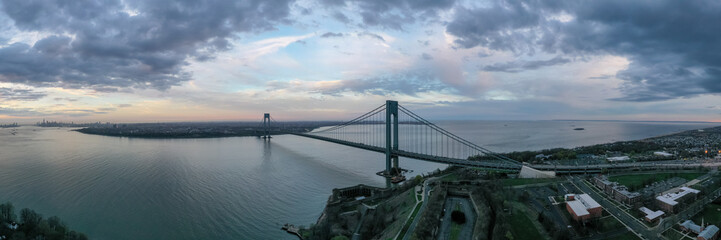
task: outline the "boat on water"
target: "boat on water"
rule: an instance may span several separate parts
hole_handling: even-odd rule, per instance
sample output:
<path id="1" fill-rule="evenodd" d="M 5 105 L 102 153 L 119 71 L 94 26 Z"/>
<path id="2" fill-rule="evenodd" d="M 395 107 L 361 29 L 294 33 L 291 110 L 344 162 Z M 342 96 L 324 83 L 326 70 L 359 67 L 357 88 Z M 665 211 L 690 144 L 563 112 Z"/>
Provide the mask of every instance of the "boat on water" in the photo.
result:
<path id="1" fill-rule="evenodd" d="M 585 130 L 585 128 L 575 128 L 572 130 Z"/>

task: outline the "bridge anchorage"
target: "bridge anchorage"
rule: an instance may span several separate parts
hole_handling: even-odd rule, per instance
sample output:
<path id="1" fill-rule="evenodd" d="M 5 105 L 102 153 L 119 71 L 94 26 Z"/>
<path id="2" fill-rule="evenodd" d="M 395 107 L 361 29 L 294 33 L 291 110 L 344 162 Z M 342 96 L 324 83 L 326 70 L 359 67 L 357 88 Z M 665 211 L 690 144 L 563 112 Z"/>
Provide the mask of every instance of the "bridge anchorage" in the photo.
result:
<path id="1" fill-rule="evenodd" d="M 271 134 L 290 134 L 339 144 L 385 154 L 385 169 L 377 174 L 389 178 L 402 180 L 403 173 L 407 171 L 401 168 L 399 162 L 400 157 L 408 158 L 465 167 L 471 167 L 488 170 L 511 172 L 518 172 L 523 167 L 521 163 L 491 151 L 464 139 L 430 122 L 402 106 L 396 101 L 389 100 L 382 105 L 351 120 L 338 125 L 322 127 L 309 132 L 301 132 L 296 129 L 285 129 L 279 126 L 268 113 L 264 114 L 262 138 L 269 139 Z M 275 124 L 272 128 L 271 123 Z"/>

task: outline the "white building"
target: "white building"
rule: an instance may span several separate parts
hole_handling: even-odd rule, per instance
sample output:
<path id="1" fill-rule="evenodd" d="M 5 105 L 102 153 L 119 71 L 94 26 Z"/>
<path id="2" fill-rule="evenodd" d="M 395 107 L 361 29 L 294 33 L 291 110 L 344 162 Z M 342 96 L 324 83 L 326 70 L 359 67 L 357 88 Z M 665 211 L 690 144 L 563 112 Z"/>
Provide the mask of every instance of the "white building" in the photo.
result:
<path id="1" fill-rule="evenodd" d="M 645 207 L 642 207 L 638 209 L 643 212 L 646 216 L 645 217 L 646 221 L 650 222 L 654 222 L 660 219 L 660 217 L 664 215 L 665 213 L 662 211 L 661 210 L 653 211 Z"/>
<path id="2" fill-rule="evenodd" d="M 685 200 L 695 196 L 697 194 L 701 192 L 698 190 L 686 187 L 681 187 L 680 189 L 669 193 L 666 193 L 656 197 L 659 207 L 668 212 L 675 212 L 677 206 L 680 202 L 684 202 Z"/>
<path id="3" fill-rule="evenodd" d="M 631 159 L 627 156 L 620 156 L 618 157 L 610 157 L 606 159 L 609 161 L 613 161 L 611 162 L 620 161 L 627 161 Z"/>
<path id="4" fill-rule="evenodd" d="M 673 156 L 674 155 L 666 152 L 660 151 L 662 152 L 654 152 L 654 155 L 658 156 L 669 157 Z"/>

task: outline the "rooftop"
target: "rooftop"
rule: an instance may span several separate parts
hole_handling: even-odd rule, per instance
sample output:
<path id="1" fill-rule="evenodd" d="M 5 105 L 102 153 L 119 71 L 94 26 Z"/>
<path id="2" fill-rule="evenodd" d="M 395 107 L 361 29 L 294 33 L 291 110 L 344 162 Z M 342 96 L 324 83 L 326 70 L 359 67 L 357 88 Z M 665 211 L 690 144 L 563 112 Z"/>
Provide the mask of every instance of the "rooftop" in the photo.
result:
<path id="1" fill-rule="evenodd" d="M 582 204 L 580 200 L 575 200 L 571 201 L 567 201 L 568 206 L 569 206 L 576 215 L 577 216 L 581 216 L 588 215 L 589 213 L 583 203 Z"/>
<path id="2" fill-rule="evenodd" d="M 682 187 L 679 192 L 671 193 L 667 193 L 656 197 L 658 200 L 670 205 L 675 205 L 679 203 L 676 200 L 690 193 L 698 194 L 700 191 L 698 190 L 686 187 Z"/>
<path id="3" fill-rule="evenodd" d="M 715 234 L 719 231 L 719 228 L 714 225 L 709 225 L 700 233 L 699 233 L 698 237 L 702 237 L 705 239 L 712 239 Z"/>
<path id="4" fill-rule="evenodd" d="M 585 194 L 580 194 L 576 196 L 577 199 L 582 202 L 584 206 L 588 209 L 596 208 L 598 207 L 602 207 L 596 201 L 587 194 L 583 193 Z"/>
<path id="5" fill-rule="evenodd" d="M 645 207 L 642 207 L 638 209 L 646 214 L 646 218 L 647 218 L 650 220 L 656 219 L 664 214 L 664 212 L 659 210 L 655 211 L 653 211 Z"/>
<path id="6" fill-rule="evenodd" d="M 638 196 L 642 195 L 638 192 L 632 192 L 628 191 L 628 189 L 624 186 L 620 186 L 616 187 L 617 192 L 630 198 Z"/>
<path id="7" fill-rule="evenodd" d="M 699 233 L 701 228 L 701 226 L 697 225 L 692 221 L 691 220 L 687 220 L 680 224 L 680 225 L 691 231 L 695 233 Z"/>

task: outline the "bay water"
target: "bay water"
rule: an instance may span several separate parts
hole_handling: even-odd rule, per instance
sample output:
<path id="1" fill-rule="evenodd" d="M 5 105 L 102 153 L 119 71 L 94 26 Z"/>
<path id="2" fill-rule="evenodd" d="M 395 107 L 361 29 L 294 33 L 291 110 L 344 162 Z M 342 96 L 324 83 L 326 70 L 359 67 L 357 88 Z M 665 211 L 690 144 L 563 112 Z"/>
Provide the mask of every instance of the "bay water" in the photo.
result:
<path id="1" fill-rule="evenodd" d="M 283 223 L 307 225 L 317 220 L 332 189 L 359 184 L 385 187 L 385 179 L 374 174 L 384 168 L 384 155 L 326 142 L 289 135 L 277 136 L 268 141 L 254 137 L 191 139 L 141 139 L 87 135 L 64 128 L 44 128 L 25 126 L 14 129 L 0 129 L 0 202 L 12 201 L 18 212 L 20 208 L 31 208 L 47 217 L 57 215 L 73 229 L 85 233 L 92 239 L 295 239 L 279 229 Z M 712 127 L 715 123 L 663 122 L 562 121 L 444 121 L 436 124 L 463 138 L 497 152 L 536 150 L 558 147 L 572 147 L 626 140 L 634 140 L 693 129 Z M 401 167 L 412 170 L 411 176 L 446 167 L 441 164 L 401 158 Z"/>

